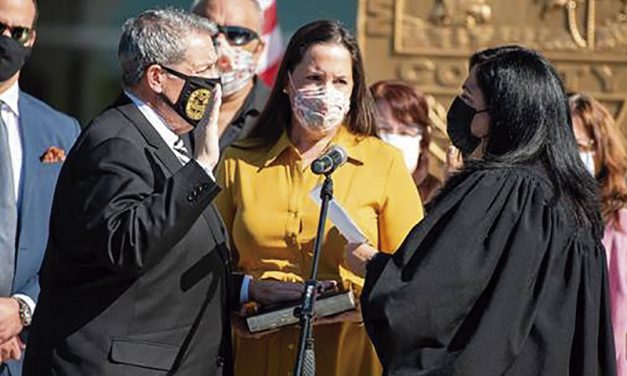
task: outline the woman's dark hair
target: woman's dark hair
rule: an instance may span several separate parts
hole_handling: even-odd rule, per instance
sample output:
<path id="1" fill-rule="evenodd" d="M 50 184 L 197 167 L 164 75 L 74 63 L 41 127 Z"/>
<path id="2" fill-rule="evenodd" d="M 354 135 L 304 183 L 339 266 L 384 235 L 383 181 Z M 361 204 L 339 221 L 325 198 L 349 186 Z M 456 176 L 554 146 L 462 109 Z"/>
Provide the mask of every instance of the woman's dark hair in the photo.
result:
<path id="1" fill-rule="evenodd" d="M 478 52 L 470 58 L 470 70 L 474 70 L 478 85 L 484 96 L 491 120 L 482 160 L 468 162 L 461 175 L 477 169 L 503 166 L 542 165 L 553 185 L 556 200 L 564 199 L 574 211 L 578 223 L 592 226 L 596 235 L 600 236 L 603 230 L 596 182 L 586 170 L 580 158 L 573 131 L 567 96 L 560 78 L 554 67 L 540 53 L 518 46 L 503 46 Z"/>
<path id="2" fill-rule="evenodd" d="M 266 105 L 250 137 L 261 139 L 269 143 L 274 142 L 280 135 L 284 127 L 291 127 L 291 104 L 288 96 L 284 91 L 288 84 L 288 76 L 302 60 L 304 56 L 311 47 L 322 44 L 336 44 L 345 47 L 351 55 L 354 86 L 352 91 L 350 104 L 351 108 L 347 116 L 347 126 L 354 133 L 366 136 L 376 134 L 374 123 L 374 111 L 373 102 L 366 83 L 363 61 L 356 39 L 342 26 L 337 21 L 319 20 L 308 24 L 298 29 L 289 42 L 277 74 L 276 81 Z"/>
<path id="3" fill-rule="evenodd" d="M 606 222 L 616 226 L 620 225 L 618 218 L 619 210 L 627 206 L 627 183 L 625 179 L 627 175 L 627 154 L 624 137 L 620 132 L 613 117 L 602 104 L 593 98 L 581 93 L 574 93 L 569 98 L 571 117 L 580 119 L 587 133 L 592 137 L 594 151 L 601 162 L 600 170 L 596 177 L 600 192 L 603 218 Z"/>

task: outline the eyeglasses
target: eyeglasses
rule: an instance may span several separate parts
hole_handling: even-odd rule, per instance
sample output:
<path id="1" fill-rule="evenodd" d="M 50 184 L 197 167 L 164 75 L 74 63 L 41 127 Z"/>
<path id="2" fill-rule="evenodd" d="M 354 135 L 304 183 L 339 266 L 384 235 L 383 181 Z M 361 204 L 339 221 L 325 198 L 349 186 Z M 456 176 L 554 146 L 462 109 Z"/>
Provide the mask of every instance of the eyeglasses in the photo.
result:
<path id="1" fill-rule="evenodd" d="M 9 30 L 11 35 L 11 39 L 12 39 L 22 44 L 26 43 L 30 37 L 32 32 L 32 28 L 17 26 L 10 26 L 1 22 L 0 23 L 0 34 L 4 34 L 7 29 Z"/>
<path id="2" fill-rule="evenodd" d="M 258 34 L 254 31 L 250 29 L 244 27 L 238 26 L 228 26 L 218 25 L 218 29 L 220 33 L 224 34 L 227 40 L 231 45 L 236 46 L 242 46 L 247 44 L 252 41 L 260 38 Z"/>

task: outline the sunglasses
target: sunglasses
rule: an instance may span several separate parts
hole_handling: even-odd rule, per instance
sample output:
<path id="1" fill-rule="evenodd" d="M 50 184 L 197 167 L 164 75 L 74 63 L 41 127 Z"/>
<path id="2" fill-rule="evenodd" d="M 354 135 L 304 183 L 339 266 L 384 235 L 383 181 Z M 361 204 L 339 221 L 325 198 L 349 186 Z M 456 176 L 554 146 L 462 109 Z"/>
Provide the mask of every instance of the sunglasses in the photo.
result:
<path id="1" fill-rule="evenodd" d="M 244 27 L 238 26 L 226 26 L 218 25 L 218 29 L 220 33 L 224 34 L 227 40 L 231 45 L 236 46 L 242 46 L 247 44 L 254 40 L 259 39 L 259 35 L 254 31 L 250 29 Z"/>
<path id="2" fill-rule="evenodd" d="M 0 34 L 4 34 L 7 29 L 10 31 L 11 39 L 12 39 L 22 44 L 26 43 L 30 37 L 33 29 L 27 27 L 13 26 L 13 27 L 0 22 Z"/>

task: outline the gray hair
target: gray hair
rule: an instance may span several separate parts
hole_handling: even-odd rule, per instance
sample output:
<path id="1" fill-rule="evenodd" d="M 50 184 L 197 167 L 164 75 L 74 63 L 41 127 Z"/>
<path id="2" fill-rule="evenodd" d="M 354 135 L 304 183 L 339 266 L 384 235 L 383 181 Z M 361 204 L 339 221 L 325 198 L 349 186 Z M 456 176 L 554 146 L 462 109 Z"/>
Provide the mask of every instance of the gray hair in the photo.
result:
<path id="1" fill-rule="evenodd" d="M 187 51 L 187 44 L 185 40 L 192 31 L 207 33 L 213 37 L 218 33 L 217 26 L 211 21 L 180 9 L 169 8 L 163 9 L 145 10 L 136 17 L 129 19 L 124 23 L 118 49 L 118 58 L 122 71 L 122 79 L 125 87 L 131 87 L 140 82 L 146 68 L 152 64 L 167 66 L 178 64 L 183 60 Z"/>

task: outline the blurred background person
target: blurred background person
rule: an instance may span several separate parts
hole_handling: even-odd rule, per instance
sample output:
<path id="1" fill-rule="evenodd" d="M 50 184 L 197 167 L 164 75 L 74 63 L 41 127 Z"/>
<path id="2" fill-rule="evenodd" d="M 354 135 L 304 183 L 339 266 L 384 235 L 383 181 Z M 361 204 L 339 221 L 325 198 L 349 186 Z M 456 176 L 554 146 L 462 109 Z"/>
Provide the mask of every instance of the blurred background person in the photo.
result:
<path id="1" fill-rule="evenodd" d="M 252 130 L 269 96 L 269 89 L 256 74 L 258 64 L 265 47 L 264 43 L 260 36 L 264 20 L 261 8 L 257 0 L 196 0 L 192 7 L 194 13 L 211 20 L 219 26 L 219 33 L 216 39 L 219 56 L 218 67 L 220 74 L 223 90 L 223 100 L 219 115 L 220 149 L 224 149 L 234 141 L 248 136 Z"/>
<path id="2" fill-rule="evenodd" d="M 45 251 L 53 193 L 61 165 L 79 133 L 80 129 L 77 121 L 54 110 L 46 104 L 22 91 L 18 82 L 22 68 L 30 56 L 36 37 L 37 3 L 32 0 L 0 0 L 0 375 L 21 375 L 21 360 L 27 333 L 39 294 L 38 274 Z"/>
<path id="3" fill-rule="evenodd" d="M 377 111 L 377 118 L 376 123 L 379 136 L 385 141 L 398 148 L 402 151 L 407 169 L 411 174 L 418 189 L 423 203 L 428 203 L 435 191 L 441 187 L 441 183 L 438 178 L 429 173 L 429 148 L 432 132 L 427 101 L 423 93 L 409 85 L 399 81 L 379 81 L 371 86 L 370 90 L 374 98 Z"/>
<path id="4" fill-rule="evenodd" d="M 432 200 L 429 214 L 412 231 L 401 248 L 393 255 L 377 254 L 369 264 L 361 302 L 366 326 L 387 374 L 490 375 L 615 375 L 615 362 L 605 255 L 601 241 L 603 226 L 595 181 L 581 163 L 570 123 L 569 109 L 561 79 L 553 66 L 540 53 L 517 46 L 504 46 L 475 53 L 470 59 L 470 72 L 462 87 L 462 91 L 449 108 L 447 126 L 454 145 L 467 155 L 462 170 L 447 181 L 440 194 Z"/>
<path id="5" fill-rule="evenodd" d="M 605 247 L 609 274 L 609 283 L 618 375 L 623 376 L 627 375 L 627 185 L 625 180 L 627 176 L 627 156 L 624 137 L 620 132 L 612 116 L 600 102 L 584 94 L 576 93 L 569 97 L 574 132 L 581 157 L 587 169 L 596 179 L 600 192 L 602 213 L 605 224 L 603 243 Z"/>
<path id="6" fill-rule="evenodd" d="M 253 279 L 303 282 L 309 276 L 320 208 L 310 199 L 310 191 L 324 180 L 323 176 L 313 174 L 309 165 L 332 144 L 340 145 L 348 153 L 348 161 L 334 173 L 334 197 L 347 211 L 368 239 L 368 244 L 349 245 L 334 226 L 327 225 L 323 243 L 318 278 L 322 280 L 333 280 L 360 293 L 364 279 L 349 270 L 343 258 L 346 248 L 362 265 L 377 252 L 394 252 L 408 232 L 422 217 L 422 209 L 418 193 L 399 151 L 376 137 L 374 105 L 365 82 L 363 63 L 356 39 L 335 21 L 317 21 L 299 28 L 289 43 L 267 106 L 249 139 L 239 141 L 226 151 L 216 179 L 223 188 L 216 202 L 229 232 L 239 271 L 249 274 Z M 381 368 L 358 313 L 342 321 L 314 326 L 317 375 L 381 375 Z M 298 348 L 299 326 L 290 326 L 256 339 L 236 335 L 235 370 L 238 375 L 286 375 L 293 370 Z"/>

